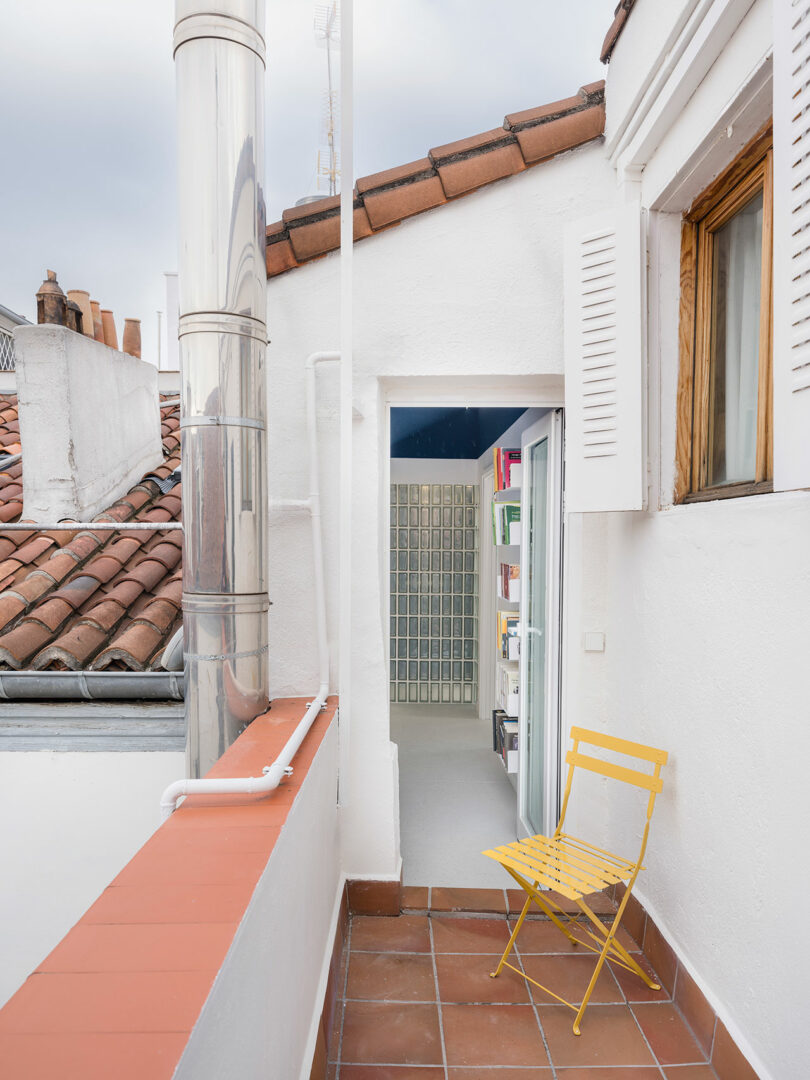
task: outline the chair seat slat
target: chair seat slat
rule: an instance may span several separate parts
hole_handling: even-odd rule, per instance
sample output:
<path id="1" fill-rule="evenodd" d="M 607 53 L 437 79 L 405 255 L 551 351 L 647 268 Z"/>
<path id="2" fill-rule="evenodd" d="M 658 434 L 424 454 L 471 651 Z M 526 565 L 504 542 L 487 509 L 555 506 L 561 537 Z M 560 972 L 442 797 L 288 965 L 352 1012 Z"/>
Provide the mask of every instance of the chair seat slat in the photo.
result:
<path id="1" fill-rule="evenodd" d="M 531 849 L 535 849 L 542 861 L 551 861 L 571 876 L 580 880 L 584 883 L 591 884 L 600 889 L 613 881 L 612 873 L 609 879 L 605 877 L 603 867 L 585 863 L 575 858 L 569 858 L 546 838 L 539 836 L 528 838 L 520 843 Z"/>
<path id="2" fill-rule="evenodd" d="M 508 866 L 531 881 L 536 881 L 560 893 L 570 900 L 577 900 L 583 895 L 559 883 L 554 883 L 551 879 L 547 879 L 542 873 L 527 872 L 528 868 L 525 864 L 511 858 L 503 853 L 496 850 L 490 850 L 482 852 L 504 866 Z"/>

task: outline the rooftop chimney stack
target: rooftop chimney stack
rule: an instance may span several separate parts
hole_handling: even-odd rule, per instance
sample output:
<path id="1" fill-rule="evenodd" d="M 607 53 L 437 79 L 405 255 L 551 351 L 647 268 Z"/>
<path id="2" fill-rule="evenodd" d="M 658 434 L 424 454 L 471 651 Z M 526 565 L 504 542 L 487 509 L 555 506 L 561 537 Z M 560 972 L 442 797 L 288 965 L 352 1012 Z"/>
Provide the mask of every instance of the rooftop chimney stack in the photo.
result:
<path id="1" fill-rule="evenodd" d="M 250 720 L 264 711 L 268 703 L 266 532 L 266 406 L 265 397 L 266 303 L 264 169 L 264 0 L 176 0 L 174 43 L 177 94 L 179 210 L 179 308 L 184 544 L 184 611 L 188 767 L 190 776 L 204 775 Z"/>
<path id="2" fill-rule="evenodd" d="M 58 283 L 55 271 L 47 270 L 47 276 L 36 295 L 37 305 L 37 324 L 46 324 L 66 325 L 67 319 L 67 300 L 63 291 Z"/>

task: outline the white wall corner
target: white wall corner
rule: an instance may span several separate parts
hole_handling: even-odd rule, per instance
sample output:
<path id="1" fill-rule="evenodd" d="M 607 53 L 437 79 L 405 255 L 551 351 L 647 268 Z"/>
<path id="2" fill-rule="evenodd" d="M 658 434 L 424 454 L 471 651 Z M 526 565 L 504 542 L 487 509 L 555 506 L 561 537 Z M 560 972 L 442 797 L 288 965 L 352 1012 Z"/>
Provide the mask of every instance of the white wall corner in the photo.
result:
<path id="1" fill-rule="evenodd" d="M 158 371 L 154 366 L 59 325 L 20 326 L 14 333 L 20 434 L 25 456 L 23 483 L 23 517 L 36 521 L 67 519 L 87 520 L 107 508 L 151 470 L 163 463 L 159 405 Z"/>

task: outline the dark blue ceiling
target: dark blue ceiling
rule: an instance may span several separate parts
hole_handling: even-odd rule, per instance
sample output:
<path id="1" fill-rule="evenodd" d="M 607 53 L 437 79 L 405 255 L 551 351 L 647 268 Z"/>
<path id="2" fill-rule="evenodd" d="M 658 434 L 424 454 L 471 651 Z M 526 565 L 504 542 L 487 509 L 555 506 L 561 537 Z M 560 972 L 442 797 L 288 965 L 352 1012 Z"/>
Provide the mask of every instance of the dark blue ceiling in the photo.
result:
<path id="1" fill-rule="evenodd" d="M 467 459 L 480 457 L 526 410 L 519 408 L 396 407 L 391 409 L 391 458 L 434 458 Z"/>

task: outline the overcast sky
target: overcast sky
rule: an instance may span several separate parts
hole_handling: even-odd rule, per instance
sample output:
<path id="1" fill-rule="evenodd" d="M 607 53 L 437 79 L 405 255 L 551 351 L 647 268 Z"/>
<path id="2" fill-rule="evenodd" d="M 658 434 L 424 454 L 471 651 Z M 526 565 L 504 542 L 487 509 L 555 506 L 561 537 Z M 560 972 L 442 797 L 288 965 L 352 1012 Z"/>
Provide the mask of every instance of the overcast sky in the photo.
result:
<path id="1" fill-rule="evenodd" d="M 120 341 L 125 316 L 142 318 L 144 358 L 157 359 L 157 311 L 165 308 L 163 271 L 176 269 L 174 83 L 171 47 L 173 0 L 37 0 L 37 4 L 6 3 L 0 40 L 0 100 L 4 101 L 0 185 L 0 303 L 35 321 L 35 293 L 48 268 L 56 270 L 63 289 L 82 288 L 115 312 Z M 580 85 L 604 77 L 598 54 L 616 2 L 610 0 L 355 0 L 355 169 L 361 176 L 424 156 L 431 147 L 498 126 L 505 114 L 574 94 Z M 313 34 L 316 0 L 267 0 L 267 221 L 274 221 L 301 196 L 316 193 L 316 158 L 321 139 L 327 61 Z"/>

